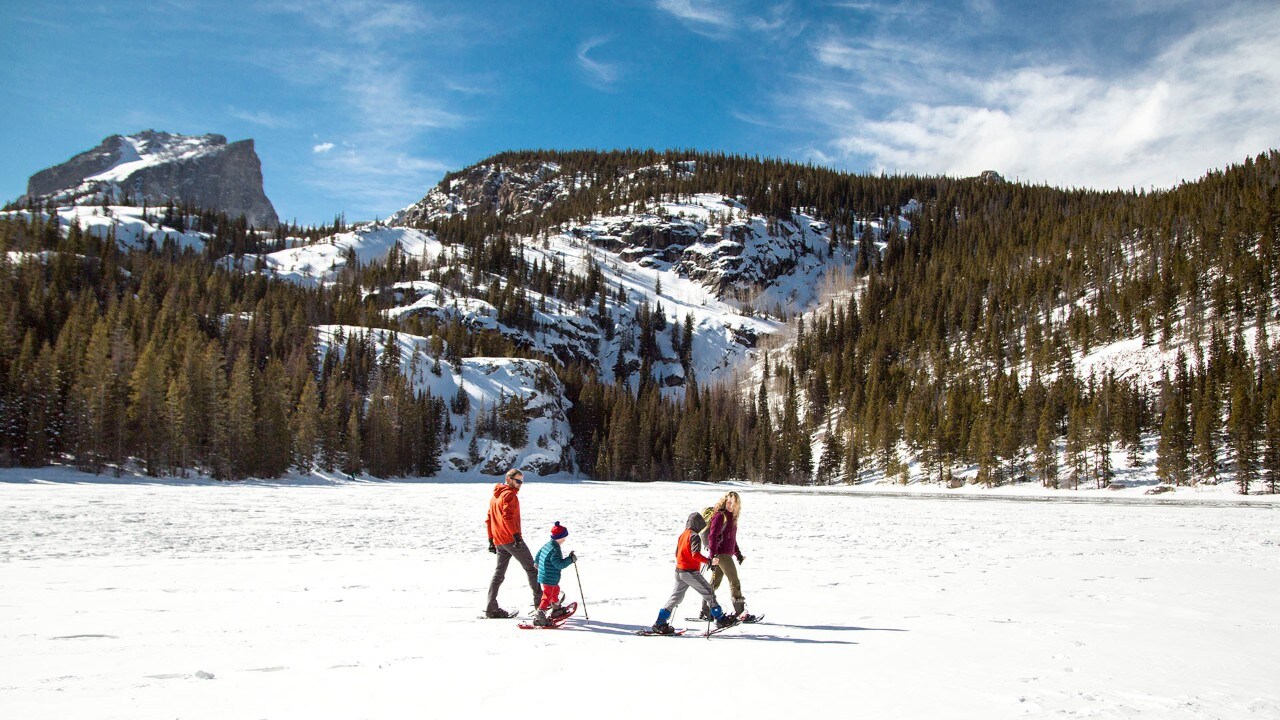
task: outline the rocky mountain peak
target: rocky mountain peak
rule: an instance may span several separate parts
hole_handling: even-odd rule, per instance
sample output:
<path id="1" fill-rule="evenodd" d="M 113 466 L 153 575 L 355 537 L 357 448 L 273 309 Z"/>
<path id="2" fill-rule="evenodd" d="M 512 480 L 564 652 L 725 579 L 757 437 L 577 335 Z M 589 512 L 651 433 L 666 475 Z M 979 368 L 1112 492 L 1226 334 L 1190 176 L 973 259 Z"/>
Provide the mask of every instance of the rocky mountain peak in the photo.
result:
<path id="1" fill-rule="evenodd" d="M 32 203 L 88 204 L 133 202 L 160 205 L 173 201 L 221 211 L 233 216 L 244 215 L 255 227 L 275 227 L 279 219 L 263 188 L 261 165 L 251 138 L 229 144 L 225 136 L 217 134 L 189 136 L 148 129 L 132 135 L 113 135 L 104 139 L 100 145 L 31 176 L 25 200 Z"/>

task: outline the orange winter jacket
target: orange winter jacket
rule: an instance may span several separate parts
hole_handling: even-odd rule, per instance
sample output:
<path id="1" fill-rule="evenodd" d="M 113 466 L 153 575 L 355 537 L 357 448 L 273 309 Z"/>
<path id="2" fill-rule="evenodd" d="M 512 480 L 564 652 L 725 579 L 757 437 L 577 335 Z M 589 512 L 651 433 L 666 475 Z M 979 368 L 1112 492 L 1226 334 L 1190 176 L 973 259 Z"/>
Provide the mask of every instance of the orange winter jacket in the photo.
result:
<path id="1" fill-rule="evenodd" d="M 488 537 L 497 545 L 504 545 L 514 542 L 514 535 L 521 532 L 521 521 L 519 500 L 517 494 L 519 489 L 503 484 L 499 484 L 495 486 L 490 502 L 486 523 Z"/>
<path id="2" fill-rule="evenodd" d="M 706 526 L 706 522 L 699 513 L 695 512 L 689 515 L 686 524 L 686 528 L 679 539 L 676 551 L 676 571 L 687 571 L 698 572 L 703 564 L 708 563 L 709 559 L 701 554 L 702 546 L 700 533 Z"/>
<path id="3" fill-rule="evenodd" d="M 676 557 L 676 570 L 681 571 L 689 571 L 698 572 L 708 559 L 700 554 L 701 541 L 697 532 L 691 529 L 686 529 L 681 535 L 677 546 Z"/>

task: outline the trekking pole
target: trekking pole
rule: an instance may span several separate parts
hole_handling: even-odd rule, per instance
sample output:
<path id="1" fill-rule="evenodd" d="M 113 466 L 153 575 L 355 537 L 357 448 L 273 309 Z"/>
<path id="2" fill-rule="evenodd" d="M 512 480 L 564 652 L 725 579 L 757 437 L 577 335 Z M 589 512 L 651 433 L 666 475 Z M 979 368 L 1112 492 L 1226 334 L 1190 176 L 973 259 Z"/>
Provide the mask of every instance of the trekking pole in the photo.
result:
<path id="1" fill-rule="evenodd" d="M 575 570 L 575 574 L 579 586 L 580 596 L 582 600 L 584 615 L 585 620 L 589 622 L 589 614 L 587 610 L 587 605 L 584 594 L 582 591 L 582 587 L 577 560 L 573 563 Z"/>
<path id="2" fill-rule="evenodd" d="M 711 633 L 710 634 L 712 616 L 711 613 L 711 607 L 710 603 L 707 603 L 707 627 L 704 633 L 704 637 L 709 640 Z M 709 563 L 707 568 L 710 569 L 714 578 L 714 571 Z"/>

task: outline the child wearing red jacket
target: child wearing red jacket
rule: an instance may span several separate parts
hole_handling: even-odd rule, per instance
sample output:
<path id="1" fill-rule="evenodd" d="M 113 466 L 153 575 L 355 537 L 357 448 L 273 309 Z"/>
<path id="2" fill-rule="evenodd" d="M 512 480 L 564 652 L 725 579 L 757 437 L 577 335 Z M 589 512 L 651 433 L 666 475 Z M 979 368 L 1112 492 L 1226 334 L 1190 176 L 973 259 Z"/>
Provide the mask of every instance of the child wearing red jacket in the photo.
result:
<path id="1" fill-rule="evenodd" d="M 683 599 L 688 589 L 693 588 L 709 606 L 718 627 L 724 628 L 737 624 L 738 618 L 723 613 L 708 582 L 701 574 L 702 567 L 710 562 L 702 553 L 702 542 L 699 534 L 706 526 L 706 522 L 698 511 L 689 515 L 685 528 L 678 541 L 676 552 L 675 588 L 667 603 L 659 612 L 657 620 L 652 627 L 652 633 L 670 635 L 676 632 L 669 622 L 673 611 Z"/>

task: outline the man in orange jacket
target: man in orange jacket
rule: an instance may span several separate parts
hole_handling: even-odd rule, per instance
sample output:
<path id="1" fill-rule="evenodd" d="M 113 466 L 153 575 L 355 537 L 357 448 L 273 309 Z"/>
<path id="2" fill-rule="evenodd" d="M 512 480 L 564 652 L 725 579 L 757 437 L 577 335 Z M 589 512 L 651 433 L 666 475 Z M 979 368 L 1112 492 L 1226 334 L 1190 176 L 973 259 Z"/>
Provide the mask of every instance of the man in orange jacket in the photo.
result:
<path id="1" fill-rule="evenodd" d="M 536 608 L 541 599 L 542 591 L 537 578 L 537 570 L 531 552 L 523 540 L 521 532 L 521 520 L 518 493 L 523 481 L 523 474 L 517 469 L 511 469 L 506 474 L 504 483 L 495 485 L 486 520 L 490 552 L 497 554 L 497 564 L 489 589 L 485 617 L 492 618 L 512 617 L 516 614 L 502 609 L 497 602 L 498 591 L 504 579 L 510 560 L 514 557 L 526 571 L 533 595 L 533 603 Z"/>

